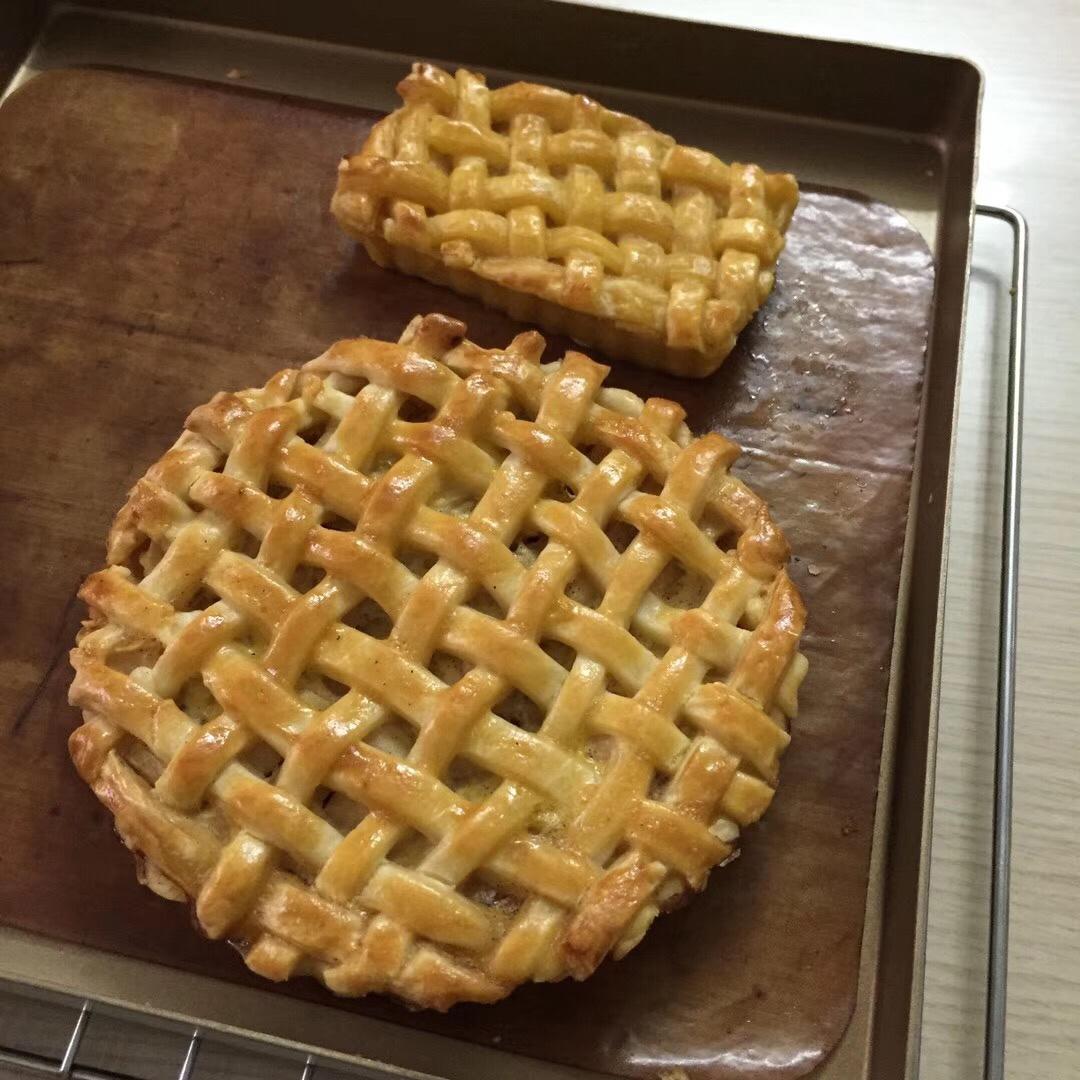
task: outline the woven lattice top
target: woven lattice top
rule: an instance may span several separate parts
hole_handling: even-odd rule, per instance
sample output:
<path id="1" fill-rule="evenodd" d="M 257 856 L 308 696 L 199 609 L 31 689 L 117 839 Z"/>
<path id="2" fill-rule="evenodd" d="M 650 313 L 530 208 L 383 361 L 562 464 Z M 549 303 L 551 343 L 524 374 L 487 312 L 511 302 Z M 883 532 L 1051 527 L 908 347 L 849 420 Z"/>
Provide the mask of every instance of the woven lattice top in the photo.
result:
<path id="1" fill-rule="evenodd" d="M 727 471 L 738 449 L 717 434 L 691 441 L 679 406 L 600 387 L 608 369 L 577 353 L 541 367 L 542 338 L 532 331 L 491 352 L 464 341 L 464 325 L 434 314 L 413 320 L 398 345 L 367 339 L 340 342 L 300 370 L 281 371 L 260 389 L 220 394 L 189 417 L 185 434 L 135 486 L 109 534 L 108 564 L 81 589 L 92 613 L 71 656 L 77 673 L 70 696 L 85 718 L 70 740 L 73 759 L 140 860 L 144 880 L 166 896 L 192 898 L 204 932 L 240 943 L 250 968 L 275 980 L 309 972 L 343 995 L 385 991 L 426 1007 L 498 999 L 523 980 L 587 976 L 609 952 L 620 956 L 640 939 L 654 916 L 733 853 L 738 830 L 768 806 L 805 662 L 797 652 L 803 605 L 783 569 L 788 549 L 760 500 Z"/>
<path id="2" fill-rule="evenodd" d="M 416 64 L 398 88 L 405 105 L 374 126 L 361 152 L 342 161 L 332 209 L 345 230 L 363 240 L 374 259 L 481 296 L 487 302 L 633 359 L 685 375 L 704 375 L 715 369 L 731 350 L 736 336 L 772 290 L 775 264 L 799 193 L 792 175 L 764 173 L 756 164 L 727 164 L 706 151 L 683 146 L 632 117 L 605 109 L 590 98 L 539 85 L 519 83 L 488 91 L 483 77 L 462 69 L 453 76 L 428 64 Z M 523 307 L 523 295 L 543 302 Z"/>

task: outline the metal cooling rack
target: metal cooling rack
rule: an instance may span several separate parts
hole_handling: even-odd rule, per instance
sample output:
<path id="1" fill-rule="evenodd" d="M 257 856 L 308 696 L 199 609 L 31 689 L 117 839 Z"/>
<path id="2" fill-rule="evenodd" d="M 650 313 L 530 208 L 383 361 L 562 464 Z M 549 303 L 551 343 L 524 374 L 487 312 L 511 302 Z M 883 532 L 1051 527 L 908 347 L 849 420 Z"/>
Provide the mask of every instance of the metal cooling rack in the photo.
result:
<path id="1" fill-rule="evenodd" d="M 1028 287 L 1028 223 L 1022 214 L 1010 207 L 980 204 L 975 208 L 978 216 L 1007 223 L 1013 235 L 1006 413 L 997 678 L 996 732 L 990 913 L 985 1042 L 983 1068 L 984 1080 L 1004 1080 L 1012 810 L 1019 569 L 1020 494 L 1027 291 Z"/>
<path id="2" fill-rule="evenodd" d="M 997 700 L 993 843 L 986 1035 L 983 1074 L 985 1080 L 1002 1080 L 1004 1073 L 1004 1048 L 1007 964 L 1016 644 L 1016 618 L 1019 546 L 1019 493 L 1027 265 L 1027 222 L 1012 208 L 979 205 L 978 216 L 1007 223 L 1014 237 L 1008 365 Z M 139 1080 L 130 1074 L 79 1064 L 79 1053 L 90 1022 L 97 1012 L 120 1019 L 133 1030 L 152 1026 L 139 1023 L 139 1014 L 107 1009 L 89 1000 L 53 995 L 46 999 L 68 1008 L 72 1018 L 66 1041 L 56 1040 L 57 1053 L 42 1053 L 5 1047 L 0 1042 L 0 1065 L 16 1066 L 32 1074 L 80 1080 Z M 394 1074 L 357 1065 L 344 1073 L 336 1064 L 333 1070 L 310 1055 L 291 1054 L 283 1050 L 279 1058 L 294 1064 L 297 1080 L 332 1080 L 332 1074 L 381 1080 Z M 180 1029 L 188 1042 L 177 1057 L 175 1080 L 204 1080 L 199 1067 L 201 1049 L 211 1041 L 198 1027 Z M 13 991 L 26 990 L 0 981 L 0 1016 L 14 997 Z M 265 1056 L 266 1046 L 250 1043 L 251 1050 Z"/>
<path id="3" fill-rule="evenodd" d="M 22 1041 L 33 1048 L 23 1049 L 0 1045 L 0 1068 L 12 1068 L 33 1075 L 78 1080 L 142 1080 L 142 1074 L 90 1062 L 83 1053 L 95 1021 L 108 1023 L 107 1043 L 135 1045 L 152 1038 L 173 1036 L 175 1073 L 167 1051 L 159 1051 L 162 1060 L 153 1071 L 156 1080 L 219 1080 L 234 1075 L 231 1065 L 243 1064 L 243 1076 L 266 1080 L 269 1073 L 276 1080 L 343 1080 L 347 1077 L 381 1080 L 391 1074 L 361 1066 L 350 1067 L 319 1061 L 316 1057 L 282 1050 L 276 1054 L 264 1044 L 224 1041 L 198 1028 L 186 1027 L 148 1018 L 144 1021 L 137 1013 L 104 1006 L 88 999 L 56 994 L 27 994 L 27 988 L 0 980 L 0 1022 L 6 1031 L 12 1019 L 25 1031 Z M 243 1057 L 223 1057 L 239 1050 Z M 210 1052 L 221 1060 L 209 1062 Z M 47 1010 L 48 1021 L 41 1020 Z"/>

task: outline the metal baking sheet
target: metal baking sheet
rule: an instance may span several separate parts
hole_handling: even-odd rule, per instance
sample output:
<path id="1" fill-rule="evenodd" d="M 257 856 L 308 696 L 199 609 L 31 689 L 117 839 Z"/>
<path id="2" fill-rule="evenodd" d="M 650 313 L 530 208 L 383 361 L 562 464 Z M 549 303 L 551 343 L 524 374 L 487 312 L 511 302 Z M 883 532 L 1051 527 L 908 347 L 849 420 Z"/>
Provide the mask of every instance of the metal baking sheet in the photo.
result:
<path id="1" fill-rule="evenodd" d="M 777 112 L 776 86 L 761 88 L 765 110 L 755 107 L 745 85 L 690 102 L 673 100 L 671 93 L 697 89 L 684 84 L 654 92 L 663 78 L 652 73 L 654 93 L 644 94 L 632 66 L 596 93 L 612 104 L 641 112 L 693 142 L 706 130 L 737 157 L 743 147 L 768 164 L 791 167 L 806 179 L 835 182 L 884 198 L 905 211 L 934 246 L 938 267 L 933 338 L 929 352 L 918 473 L 906 565 L 917 559 L 921 574 L 905 578 L 905 597 L 911 604 L 894 660 L 893 735 L 899 723 L 905 733 L 893 755 L 891 737 L 885 748 L 871 887 L 863 942 L 860 999 L 853 1022 L 826 1072 L 847 1076 L 868 1059 L 874 1076 L 901 1075 L 917 1011 L 921 840 L 928 754 L 932 737 L 936 620 L 954 383 L 967 248 L 978 80 L 962 62 L 716 30 L 713 55 L 723 61 L 773 46 L 789 68 L 799 52 L 804 80 L 829 58 L 837 80 L 832 111 L 811 116 Z M 236 81 L 349 103 L 386 108 L 386 93 L 405 63 L 403 56 L 277 40 L 150 19 L 121 20 L 73 11 L 53 24 L 24 72 L 96 61 Z M 235 991 L 215 1019 L 331 1048 L 340 1043 L 305 1006 L 293 1005 L 282 1015 L 280 1001 L 258 991 Z M 380 46 L 475 62 L 478 47 L 508 70 L 521 60 L 491 36 L 499 28 L 481 24 L 482 11 L 465 8 L 454 32 L 435 49 L 410 48 L 411 26 L 382 24 L 364 29 Z M 688 48 L 686 25 L 558 6 L 536 7 L 554 28 L 552 39 L 598 31 L 579 22 L 615 20 L 623 35 L 644 34 L 673 48 Z M 927 95 L 907 116 L 883 108 L 877 128 L 858 112 L 874 95 L 872 83 L 858 84 L 855 73 L 869 80 L 874 70 L 925 83 Z M 118 1000 L 140 1000 L 138 963 L 87 958 L 86 982 L 64 984 Z M 494 1074 L 501 1055 L 453 1043 L 454 1071 L 464 1075 Z M 410 1062 L 440 1074 L 447 1050 L 437 1035 L 410 1039 Z M 401 1061 L 401 1047 L 381 1022 L 368 1021 L 365 1048 L 373 1057 Z M 206 1016 L 198 999 L 183 1009 L 182 978 L 171 976 L 168 1004 L 157 1001 L 159 1009 Z M 523 69 L 552 79 L 562 75 L 561 60 L 540 48 Z M 309 33 L 328 33 L 334 10 L 313 5 Z M 27 959 L 36 943 L 14 934 L 5 956 Z M 244 9 L 223 7 L 218 15 L 243 21 Z M 824 108 L 830 99 L 810 94 L 798 100 Z M 423 24 L 430 13 L 419 10 L 411 25 Z M 23 973 L 41 969 L 39 956 Z M 65 959 L 63 980 L 74 970 Z"/>

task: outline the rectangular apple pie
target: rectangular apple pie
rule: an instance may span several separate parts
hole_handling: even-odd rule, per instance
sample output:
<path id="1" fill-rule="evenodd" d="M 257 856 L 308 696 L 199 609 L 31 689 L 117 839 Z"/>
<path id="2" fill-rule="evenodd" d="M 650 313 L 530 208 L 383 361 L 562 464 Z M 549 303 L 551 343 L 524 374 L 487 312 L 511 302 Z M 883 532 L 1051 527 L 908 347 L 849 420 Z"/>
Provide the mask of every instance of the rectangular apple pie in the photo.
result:
<path id="1" fill-rule="evenodd" d="M 342 160 L 331 209 L 344 230 L 359 239 L 375 262 L 443 284 L 521 319 L 652 368 L 699 378 L 715 372 L 773 287 L 776 264 L 799 195 L 795 179 L 787 173 L 767 173 L 754 164 L 728 164 L 706 151 L 684 146 L 639 119 L 607 109 L 585 96 L 523 81 L 490 91 L 482 76 L 460 68 L 454 75 L 420 62 L 397 88 L 405 104 L 376 124 L 359 152 Z"/>

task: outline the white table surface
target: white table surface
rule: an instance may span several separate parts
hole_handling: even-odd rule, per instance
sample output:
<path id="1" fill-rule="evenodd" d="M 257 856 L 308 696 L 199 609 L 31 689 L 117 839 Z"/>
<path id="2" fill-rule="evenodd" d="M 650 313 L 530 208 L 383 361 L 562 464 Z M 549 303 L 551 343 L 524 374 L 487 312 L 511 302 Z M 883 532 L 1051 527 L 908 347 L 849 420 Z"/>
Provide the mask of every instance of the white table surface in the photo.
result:
<path id="1" fill-rule="evenodd" d="M 978 191 L 984 201 L 1012 203 L 1026 214 L 1033 228 L 1024 450 L 1020 634 L 1007 1072 L 1011 1080 L 1067 1080 L 1080 1074 L 1080 837 L 1072 817 L 1080 795 L 1080 724 L 1071 706 L 1080 698 L 1080 488 L 1076 477 L 1080 429 L 1073 416 L 1080 404 L 1080 219 L 1074 208 L 1080 175 L 1080 0 L 999 1 L 773 0 L 764 6 L 722 5 L 712 0 L 642 0 L 611 5 L 798 34 L 871 42 L 965 56 L 979 64 L 986 78 Z M 975 243 L 971 322 L 965 359 L 954 493 L 931 892 L 922 1076 L 930 1080 L 977 1075 L 981 1053 L 993 727 L 994 640 L 1002 411 L 1001 365 L 987 364 L 987 354 L 1003 337 L 988 313 L 1000 304 L 1009 248 L 1003 227 L 980 223 Z M 177 1040 L 154 1032 L 133 1047 L 143 1076 L 175 1076 Z M 278 1067 L 215 1052 L 198 1077 L 278 1076 Z M 10 1006 L 0 998 L 0 1029 L 15 1025 Z M 38 1019 L 47 1046 L 50 1021 Z M 104 1048 L 102 1064 L 119 1065 Z M 0 1066 L 0 1078 L 19 1075 Z"/>

